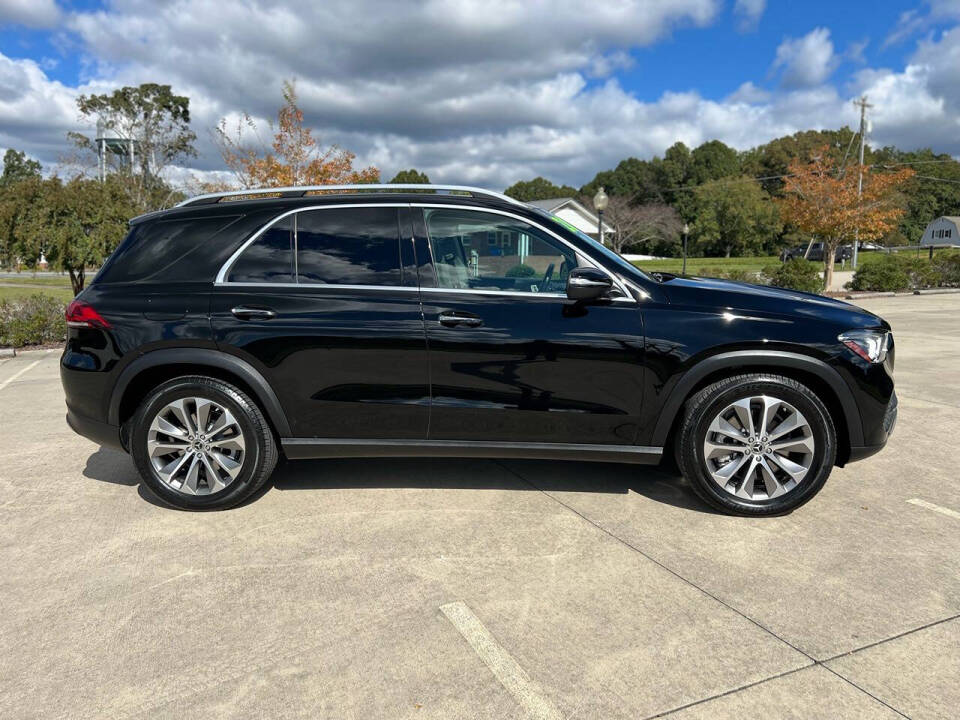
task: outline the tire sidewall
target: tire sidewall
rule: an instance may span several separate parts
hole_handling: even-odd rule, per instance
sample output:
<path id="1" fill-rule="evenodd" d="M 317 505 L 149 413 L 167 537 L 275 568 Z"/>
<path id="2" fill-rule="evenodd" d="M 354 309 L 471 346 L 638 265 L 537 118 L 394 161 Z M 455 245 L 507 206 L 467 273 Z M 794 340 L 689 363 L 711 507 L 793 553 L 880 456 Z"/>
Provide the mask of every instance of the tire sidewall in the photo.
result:
<path id="1" fill-rule="evenodd" d="M 737 513 L 753 515 L 775 515 L 791 511 L 811 499 L 825 483 L 835 461 L 836 451 L 835 431 L 829 414 L 821 401 L 809 390 L 805 393 L 776 379 L 759 376 L 721 390 L 701 405 L 684 434 L 684 449 L 693 459 L 695 477 L 691 479 L 699 484 L 700 490 L 708 494 L 711 501 Z M 809 471 L 797 487 L 784 495 L 770 500 L 745 501 L 720 488 L 707 470 L 703 447 L 710 424 L 719 412 L 736 400 L 758 395 L 766 395 L 790 403 L 808 420 L 815 442 L 814 457 Z"/>
<path id="2" fill-rule="evenodd" d="M 220 509 L 240 502 L 247 493 L 252 479 L 256 477 L 263 461 L 263 439 L 254 421 L 246 400 L 228 386 L 220 382 L 183 379 L 169 382 L 156 389 L 146 400 L 135 417 L 131 437 L 130 452 L 144 482 L 153 493 L 168 504 L 178 508 L 195 510 Z M 166 405 L 175 400 L 189 397 L 196 397 L 211 400 L 228 408 L 238 422 L 244 439 L 245 455 L 241 472 L 225 490 L 211 495 L 188 495 L 171 488 L 158 476 L 148 455 L 147 440 L 150 425 L 158 412 Z"/>

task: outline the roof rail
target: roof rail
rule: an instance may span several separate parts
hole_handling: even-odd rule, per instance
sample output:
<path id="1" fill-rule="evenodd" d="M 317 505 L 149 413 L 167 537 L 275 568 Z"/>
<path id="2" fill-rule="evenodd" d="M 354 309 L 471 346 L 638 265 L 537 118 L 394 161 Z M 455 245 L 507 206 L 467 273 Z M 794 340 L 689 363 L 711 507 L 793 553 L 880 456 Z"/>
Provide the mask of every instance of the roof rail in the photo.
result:
<path id="1" fill-rule="evenodd" d="M 265 195 L 271 197 L 302 197 L 309 193 L 317 192 L 356 191 L 396 191 L 400 190 L 433 191 L 439 194 L 468 194 L 475 197 L 479 196 L 496 198 L 517 205 L 524 204 L 501 193 L 470 186 L 422 184 L 405 184 L 354 184 L 332 185 L 299 186 L 272 188 L 262 188 L 219 192 L 194 196 L 179 203 L 174 207 L 182 207 L 217 203 L 226 198 L 241 198 L 248 195 Z"/>

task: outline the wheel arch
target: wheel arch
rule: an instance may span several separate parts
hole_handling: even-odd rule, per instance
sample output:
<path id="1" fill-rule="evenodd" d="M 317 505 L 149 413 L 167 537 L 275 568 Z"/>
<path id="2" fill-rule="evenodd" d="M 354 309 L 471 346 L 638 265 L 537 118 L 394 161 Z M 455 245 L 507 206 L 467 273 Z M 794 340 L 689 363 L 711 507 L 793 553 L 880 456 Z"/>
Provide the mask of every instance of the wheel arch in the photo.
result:
<path id="1" fill-rule="evenodd" d="M 198 348 L 172 348 L 151 351 L 132 361 L 121 373 L 114 387 L 108 410 L 108 420 L 111 425 L 122 426 L 133 415 L 140 403 L 150 390 L 165 381 L 184 375 L 206 375 L 231 383 L 246 393 L 259 404 L 273 429 L 281 438 L 290 436 L 290 426 L 278 398 L 270 385 L 260 372 L 245 360 L 217 350 Z"/>
<path id="2" fill-rule="evenodd" d="M 848 461 L 851 447 L 862 446 L 863 433 L 860 415 L 851 391 L 836 370 L 821 360 L 803 354 L 784 351 L 755 351 L 750 350 L 723 353 L 706 358 L 689 369 L 677 382 L 663 404 L 650 441 L 650 445 L 663 446 L 675 436 L 676 426 L 682 415 L 682 408 L 687 399 L 704 387 L 726 377 L 749 372 L 768 372 L 786 376 L 805 384 L 820 397 L 830 412 L 836 428 L 838 443 L 837 464 L 841 466 Z"/>

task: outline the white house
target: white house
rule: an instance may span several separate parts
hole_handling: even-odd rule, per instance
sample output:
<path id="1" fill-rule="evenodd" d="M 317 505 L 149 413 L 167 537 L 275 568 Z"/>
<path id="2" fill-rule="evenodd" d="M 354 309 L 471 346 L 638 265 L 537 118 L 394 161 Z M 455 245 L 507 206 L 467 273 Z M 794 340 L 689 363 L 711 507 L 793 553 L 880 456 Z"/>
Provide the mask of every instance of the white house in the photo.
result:
<path id="1" fill-rule="evenodd" d="M 540 208 L 557 216 L 575 227 L 582 232 L 592 236 L 598 238 L 599 221 L 597 215 L 589 210 L 572 198 L 556 198 L 551 199 L 531 201 L 529 204 Z M 604 221 L 604 234 L 607 235 L 615 231 Z"/>
<path id="2" fill-rule="evenodd" d="M 921 245 L 935 247 L 951 246 L 960 247 L 960 216 L 942 216 L 929 223 L 924 232 L 921 241 Z"/>

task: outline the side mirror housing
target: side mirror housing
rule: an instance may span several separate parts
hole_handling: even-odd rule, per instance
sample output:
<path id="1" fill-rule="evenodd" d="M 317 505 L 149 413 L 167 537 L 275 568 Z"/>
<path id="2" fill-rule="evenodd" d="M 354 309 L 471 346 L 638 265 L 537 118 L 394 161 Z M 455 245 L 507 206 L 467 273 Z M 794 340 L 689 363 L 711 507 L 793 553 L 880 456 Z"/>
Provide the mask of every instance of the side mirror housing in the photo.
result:
<path id="1" fill-rule="evenodd" d="M 611 291 L 613 286 L 611 280 L 608 275 L 599 269 L 591 267 L 584 267 L 571 270 L 568 276 L 566 287 L 566 294 L 569 299 L 580 301 L 587 301 L 599 299 Z"/>

